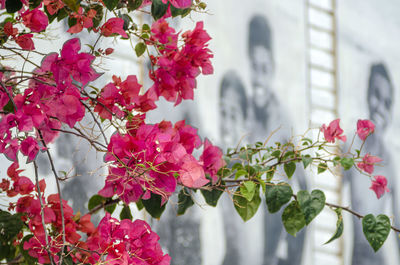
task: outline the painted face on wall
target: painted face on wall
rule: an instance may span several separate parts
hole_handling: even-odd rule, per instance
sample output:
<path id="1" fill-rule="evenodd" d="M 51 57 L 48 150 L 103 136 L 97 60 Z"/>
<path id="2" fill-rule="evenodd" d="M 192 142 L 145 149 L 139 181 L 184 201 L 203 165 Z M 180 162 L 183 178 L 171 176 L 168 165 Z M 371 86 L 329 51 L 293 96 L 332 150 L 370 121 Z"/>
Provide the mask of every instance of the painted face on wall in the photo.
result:
<path id="1" fill-rule="evenodd" d="M 240 105 L 242 95 L 240 95 L 234 87 L 227 87 L 223 97 L 222 96 L 220 104 L 221 126 L 221 136 L 224 146 L 235 146 L 243 135 L 242 131 L 243 131 L 245 119 L 244 114 L 241 108 L 241 103 Z"/>
<path id="2" fill-rule="evenodd" d="M 386 77 L 379 73 L 374 73 L 373 77 L 370 84 L 372 86 L 370 92 L 368 96 L 369 109 L 370 113 L 370 118 L 376 126 L 378 130 L 384 130 L 387 126 L 391 119 L 391 115 L 392 99 L 393 95 L 392 94 L 391 84 Z"/>
<path id="3" fill-rule="evenodd" d="M 271 92 L 271 86 L 273 75 L 273 62 L 271 52 L 263 46 L 259 45 L 253 47 L 251 51 L 251 78 L 253 93 L 253 98 L 255 103 L 259 106 L 265 105 Z"/>

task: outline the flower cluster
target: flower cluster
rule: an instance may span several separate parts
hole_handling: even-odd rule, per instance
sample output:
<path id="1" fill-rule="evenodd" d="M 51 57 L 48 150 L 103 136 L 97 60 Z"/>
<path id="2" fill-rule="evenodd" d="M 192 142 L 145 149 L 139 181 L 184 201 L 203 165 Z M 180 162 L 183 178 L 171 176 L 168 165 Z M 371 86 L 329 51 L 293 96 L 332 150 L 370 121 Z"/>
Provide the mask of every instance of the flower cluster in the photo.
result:
<path id="1" fill-rule="evenodd" d="M 164 255 L 158 242 L 159 238 L 157 234 L 151 230 L 150 226 L 145 221 L 139 220 L 131 221 L 127 219 L 119 220 L 111 217 L 107 212 L 95 232 L 90 235 L 85 245 L 87 249 L 93 251 L 87 253 L 86 257 L 83 259 L 83 263 L 98 264 L 97 262 L 102 259 L 102 254 L 107 253 L 105 260 L 106 263 L 112 265 L 130 264 L 151 265 L 170 265 L 170 256 L 166 254 Z"/>
<path id="2" fill-rule="evenodd" d="M 112 135 L 105 160 L 112 163 L 110 167 L 105 186 L 98 194 L 107 197 L 111 197 L 115 194 L 121 198 L 125 203 L 135 202 L 141 199 L 149 199 L 152 193 L 161 195 L 164 203 L 175 190 L 178 182 L 187 187 L 198 188 L 210 182 L 206 177 L 206 172 L 215 182 L 217 178 L 216 172 L 224 165 L 221 151 L 207 140 L 204 144 L 204 151 L 199 161 L 192 155 L 193 151 L 201 146 L 201 141 L 196 129 L 188 125 L 183 121 L 177 122 L 174 126 L 169 122 L 164 121 L 154 125 L 146 124 L 139 118 L 135 124 L 127 124 L 128 133 L 124 134 L 116 133 Z"/>
<path id="3" fill-rule="evenodd" d="M 3 179 L 0 185 L 0 189 L 6 192 L 9 197 L 20 196 L 15 205 L 11 203 L 10 208 L 15 208 L 17 213 L 22 213 L 22 219 L 28 226 L 33 235 L 24 243 L 23 248 L 28 251 L 29 255 L 37 259 L 40 264 L 50 264 L 49 252 L 55 262 L 59 261 L 59 254 L 63 245 L 67 245 L 66 250 L 70 253 L 73 261 L 88 264 L 96 264 L 104 260 L 109 264 L 132 264 L 155 265 L 168 265 L 170 261 L 169 255 L 164 255 L 158 242 L 159 238 L 150 228 L 146 222 L 139 220 L 133 222 L 127 219 L 120 221 L 110 217 L 108 212 L 96 229 L 92 222 L 90 214 L 82 216 L 74 214 L 67 201 L 62 200 L 62 204 L 64 216 L 64 221 L 62 221 L 60 199 L 58 194 L 53 194 L 45 198 L 44 194 L 46 186 L 45 180 L 41 180 L 38 185 L 40 190 L 41 198 L 39 198 L 39 192 L 30 179 L 20 175 L 22 171 L 17 163 L 12 163 L 7 172 L 10 179 Z M 83 242 L 81 234 L 87 234 L 87 239 Z M 65 227 L 65 243 L 63 239 L 63 223 Z M 18 245 L 22 242 L 14 242 Z"/>
<path id="4" fill-rule="evenodd" d="M 133 111 L 142 112 L 146 112 L 157 107 L 155 106 L 154 100 L 150 94 L 149 91 L 142 95 L 140 95 L 141 85 L 139 84 L 136 76 L 130 75 L 123 83 L 120 78 L 113 76 L 113 82 L 106 85 L 102 90 L 98 97 L 94 111 L 98 113 L 101 118 L 106 119 L 112 119 L 112 115 L 115 115 L 119 118 L 123 118 L 129 113 Z"/>
<path id="5" fill-rule="evenodd" d="M 163 18 L 152 24 L 151 32 L 152 34 L 151 39 L 164 47 L 160 50 L 161 55 L 157 57 L 153 57 L 152 63 L 154 69 L 151 70 L 150 77 L 155 83 L 150 89 L 157 97 L 162 96 L 168 101 L 173 102 L 177 105 L 184 99 L 193 99 L 194 93 L 194 89 L 196 86 L 196 78 L 201 72 L 205 75 L 214 73 L 210 60 L 213 56 L 207 47 L 207 43 L 211 38 L 203 28 L 203 22 L 198 22 L 194 30 L 186 32 L 182 34 L 184 44 L 178 49 L 177 34 L 174 29 L 173 30 Z"/>
<path id="6" fill-rule="evenodd" d="M 87 53 L 79 53 L 80 47 L 79 39 L 75 39 L 68 40 L 64 45 L 59 56 L 57 53 L 48 54 L 43 60 L 41 67 L 36 69 L 27 89 L 21 94 L 13 95 L 13 84 L 6 85 L 7 92 L 4 88 L 0 88 L 0 107 L 2 108 L 9 102 L 14 104 L 14 109 L 4 116 L 0 123 L 0 135 L 4 135 L 0 138 L 0 152 L 5 154 L 11 160 L 16 161 L 18 151 L 28 157 L 28 161 L 33 161 L 40 149 L 38 142 L 42 139 L 47 143 L 52 142 L 57 135 L 62 123 L 68 124 L 71 128 L 85 116 L 85 108 L 80 101 L 84 99 L 81 95 L 81 89 L 78 85 L 83 86 L 97 78 L 99 74 L 95 72 L 91 66 L 94 56 Z M 14 133 L 14 129 L 22 133 L 28 133 L 35 129 L 38 134 L 36 138 L 29 136 L 22 136 Z"/>
<path id="7" fill-rule="evenodd" d="M 321 127 L 320 131 L 324 133 L 324 137 L 327 142 L 335 143 L 335 139 L 341 140 L 344 142 L 346 141 L 346 137 L 343 133 L 343 129 L 341 129 L 339 125 L 340 119 L 336 119 L 327 126 L 325 124 Z M 382 161 L 379 157 L 370 155 L 370 152 L 364 155 L 361 161 L 357 163 L 357 168 L 371 176 L 374 170 L 374 165 Z M 387 186 L 387 180 L 385 176 L 380 175 L 376 175 L 371 178 L 371 185 L 370 189 L 374 191 L 378 199 L 386 192 L 390 192 Z M 362 141 L 366 141 L 367 137 L 373 133 L 375 129 L 375 125 L 369 120 L 358 120 L 357 125 L 357 129 L 356 133 Z"/>

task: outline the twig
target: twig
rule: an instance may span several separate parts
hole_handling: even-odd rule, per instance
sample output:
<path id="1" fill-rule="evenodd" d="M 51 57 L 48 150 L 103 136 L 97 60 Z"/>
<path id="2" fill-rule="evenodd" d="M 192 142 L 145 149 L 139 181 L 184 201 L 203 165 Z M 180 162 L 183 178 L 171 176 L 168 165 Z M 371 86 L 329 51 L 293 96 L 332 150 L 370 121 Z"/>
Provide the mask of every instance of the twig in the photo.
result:
<path id="1" fill-rule="evenodd" d="M 76 132 L 64 130 L 62 129 L 54 129 L 54 128 L 51 130 L 75 135 L 76 136 L 86 139 L 97 151 L 106 152 L 106 150 L 97 149 L 99 148 L 93 144 L 95 144 L 99 145 L 104 148 L 107 149 L 107 146 L 95 140 L 90 139 L 90 138 L 83 134 L 79 131 L 81 134 L 76 133 Z"/>
<path id="2" fill-rule="evenodd" d="M 102 126 L 100 124 L 92 111 L 89 106 L 88 106 L 83 102 L 81 100 L 81 102 L 91 115 L 94 121 L 97 125 L 102 135 L 107 146 L 108 146 L 108 141 L 103 129 L 102 130 Z"/>
<path id="3" fill-rule="evenodd" d="M 9 92 L 8 90 L 2 82 L 0 82 L 1 87 L 3 88 L 5 92 L 8 96 L 12 103 L 14 107 L 15 111 L 17 111 L 17 107 L 14 101 L 12 96 Z"/>
<path id="4" fill-rule="evenodd" d="M 44 205 L 42 200 L 42 196 L 39 183 L 38 172 L 38 167 L 36 162 L 35 160 L 33 161 L 35 174 L 36 186 L 38 193 L 39 200 L 41 207 L 41 218 L 43 229 L 44 229 L 46 246 L 46 251 L 48 254 L 51 264 L 55 264 L 55 263 L 51 254 L 49 250 L 48 234 L 47 231 L 45 224 L 44 209 Z"/>
<path id="5" fill-rule="evenodd" d="M 100 204 L 96 206 L 87 213 L 88 214 L 92 215 L 93 214 L 106 207 L 116 204 L 120 201 L 122 200 L 119 198 L 115 198 L 117 199 L 114 199 L 103 204 Z"/>
<path id="6" fill-rule="evenodd" d="M 56 181 L 57 190 L 59 195 L 60 206 L 60 210 L 62 223 L 62 237 L 63 243 L 60 258 L 60 264 L 62 264 L 63 256 L 64 258 L 64 253 L 66 242 L 65 222 L 63 205 L 62 198 L 61 190 L 59 182 L 59 178 L 55 168 L 53 160 L 45 142 L 42 134 L 40 130 L 38 130 L 38 133 L 41 139 L 41 141 L 46 150 L 46 152 L 50 162 L 52 171 Z"/>

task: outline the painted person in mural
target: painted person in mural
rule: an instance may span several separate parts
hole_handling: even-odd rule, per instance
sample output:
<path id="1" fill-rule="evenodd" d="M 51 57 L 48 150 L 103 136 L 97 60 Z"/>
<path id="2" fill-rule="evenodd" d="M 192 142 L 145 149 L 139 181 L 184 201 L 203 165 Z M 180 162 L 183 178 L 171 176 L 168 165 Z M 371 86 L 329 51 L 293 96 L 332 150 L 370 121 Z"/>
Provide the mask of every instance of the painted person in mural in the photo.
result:
<path id="1" fill-rule="evenodd" d="M 289 127 L 291 123 L 287 116 L 284 108 L 279 101 L 273 88 L 273 83 L 275 66 L 273 52 L 273 41 L 271 28 L 266 18 L 261 15 L 256 15 L 251 18 L 249 26 L 248 51 L 251 69 L 250 68 L 251 88 L 252 95 L 249 101 L 249 115 L 248 120 L 252 133 L 250 137 L 250 142 L 265 141 L 274 130 L 280 128 L 271 138 L 269 144 L 272 144 L 277 141 L 284 142 L 289 140 L 291 133 Z M 285 264 L 301 264 L 302 255 L 305 236 L 305 229 L 295 237 L 290 236 L 284 229 L 281 220 L 281 213 L 269 214 L 266 210 L 264 213 L 264 252 L 263 265 L 277 264 L 281 265 Z M 299 169 L 293 177 L 292 185 L 297 188 L 306 189 L 304 175 Z"/>
<path id="2" fill-rule="evenodd" d="M 356 170 L 347 171 L 345 177 L 350 180 L 351 185 L 352 207 L 358 212 L 365 213 L 380 214 L 386 212 L 395 212 L 396 227 L 399 223 L 399 218 L 397 200 L 395 197 L 397 191 L 395 190 L 396 176 L 391 159 L 391 156 L 385 144 L 385 135 L 391 123 L 393 106 L 394 90 L 390 76 L 386 66 L 382 63 L 378 63 L 371 66 L 370 71 L 367 95 L 367 99 L 369 114 L 369 118 L 376 126 L 374 134 L 370 135 L 367 139 L 361 151 L 362 156 L 369 153 L 382 159 L 383 166 L 375 166 L 373 175 L 383 175 L 387 177 L 388 181 L 389 193 L 377 200 L 375 193 L 372 190 L 366 193 L 371 184 L 369 178 L 360 177 Z M 369 245 L 363 234 L 361 222 L 358 219 L 354 221 L 354 238 L 353 257 L 352 264 L 372 265 L 379 264 L 399 264 L 400 261 L 392 260 L 387 260 L 393 256 L 384 255 L 385 244 L 381 250 L 375 253 Z M 391 209 L 386 208 L 391 198 L 393 204 Z M 387 247 L 389 242 L 385 242 Z"/>
<path id="3" fill-rule="evenodd" d="M 240 142 L 240 146 L 246 144 L 246 131 L 245 126 L 247 117 L 248 103 L 245 88 L 237 72 L 231 70 L 224 74 L 221 84 L 220 89 L 219 116 L 220 114 L 220 133 L 221 145 L 224 151 L 229 147 L 236 147 Z M 240 217 L 236 212 L 233 203 L 231 195 L 224 195 L 220 200 L 223 217 L 226 250 L 222 265 L 237 265 L 244 264 L 245 260 L 244 255 L 239 255 L 242 248 L 244 238 L 241 232 L 243 228 L 243 222 Z"/>

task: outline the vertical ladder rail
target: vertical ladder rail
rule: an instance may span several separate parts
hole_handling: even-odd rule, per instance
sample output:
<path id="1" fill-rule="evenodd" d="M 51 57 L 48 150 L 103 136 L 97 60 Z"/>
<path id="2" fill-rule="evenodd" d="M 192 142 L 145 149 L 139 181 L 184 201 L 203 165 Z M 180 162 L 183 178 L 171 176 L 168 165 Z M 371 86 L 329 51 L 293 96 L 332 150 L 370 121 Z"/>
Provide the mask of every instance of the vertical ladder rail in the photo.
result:
<path id="1" fill-rule="evenodd" d="M 305 20 L 306 60 L 306 76 L 309 119 L 311 128 L 319 128 L 323 123 L 327 123 L 338 117 L 338 78 L 337 45 L 337 35 L 336 0 L 305 0 Z M 333 234 L 336 229 L 336 220 L 335 213 L 327 207 L 314 222 L 311 234 L 312 254 L 312 258 L 313 264 L 332 264 L 344 265 L 343 250 L 343 239 L 341 238 L 327 245 L 323 245 Z M 315 171 L 313 172 L 312 183 L 312 189 L 319 188 L 324 190 L 327 197 L 327 201 L 341 204 L 342 193 L 341 184 L 341 173 L 339 169 L 334 176 L 328 172 L 317 175 Z M 336 147 L 333 151 L 339 151 Z"/>

